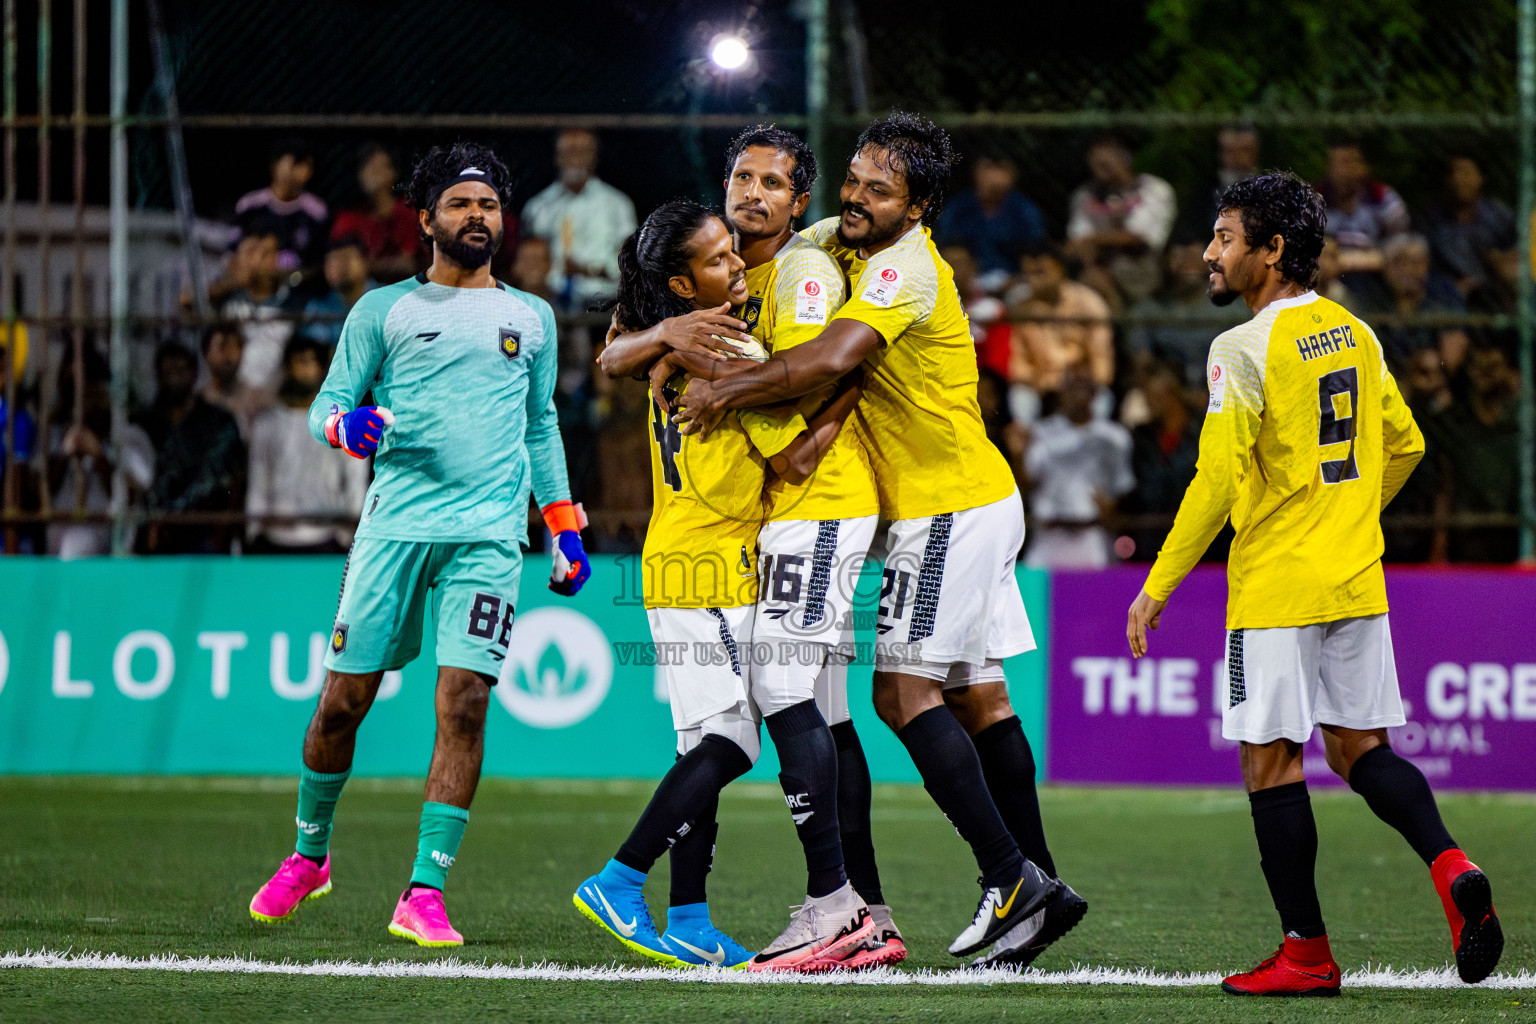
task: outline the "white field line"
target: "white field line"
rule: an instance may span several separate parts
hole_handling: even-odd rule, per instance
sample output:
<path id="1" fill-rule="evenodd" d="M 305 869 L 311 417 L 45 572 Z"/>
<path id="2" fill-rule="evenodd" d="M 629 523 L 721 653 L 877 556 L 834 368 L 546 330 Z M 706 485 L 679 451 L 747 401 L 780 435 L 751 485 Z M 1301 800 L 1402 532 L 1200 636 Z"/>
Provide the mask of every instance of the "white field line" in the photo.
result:
<path id="1" fill-rule="evenodd" d="M 842 972 L 818 975 L 761 974 L 713 969 L 680 970 L 621 966 L 575 967 L 543 962 L 532 965 L 465 961 L 452 957 L 428 961 L 391 960 L 379 962 L 334 961 L 274 962 L 236 957 L 187 958 L 174 955 L 133 958 L 111 953 L 59 953 L 44 951 L 0 954 L 0 969 L 11 968 L 161 971 L 183 973 L 267 974 L 309 976 L 545 981 L 676 982 L 721 984 L 888 985 L 942 986 L 1020 984 L 1051 985 L 1109 985 L 1164 988 L 1218 986 L 1223 976 L 1217 973 L 1159 973 L 1143 969 L 1079 967 L 1066 971 L 1050 972 L 960 968 L 951 971 L 874 969 L 866 972 Z M 1467 988 L 1449 967 L 1428 971 L 1405 971 L 1383 966 L 1344 973 L 1343 986 L 1357 988 L 1426 990 Z M 1514 975 L 1497 974 L 1475 987 L 1485 989 L 1536 989 L 1536 975 L 1523 969 Z"/>

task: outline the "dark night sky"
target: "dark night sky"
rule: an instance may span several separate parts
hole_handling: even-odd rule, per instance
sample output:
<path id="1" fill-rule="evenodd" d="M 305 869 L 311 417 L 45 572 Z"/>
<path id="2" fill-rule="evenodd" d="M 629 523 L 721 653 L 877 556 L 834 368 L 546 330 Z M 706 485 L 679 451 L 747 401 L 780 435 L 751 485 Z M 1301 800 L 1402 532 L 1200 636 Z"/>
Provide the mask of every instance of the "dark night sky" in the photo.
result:
<path id="1" fill-rule="evenodd" d="M 696 98 L 705 112 L 804 112 L 804 25 L 789 2 L 722 3 L 717 0 L 578 0 L 542 5 L 474 0 L 424 5 L 417 0 L 162 0 L 184 113 L 686 112 L 688 67 L 720 29 L 743 27 L 755 45 L 758 74 L 730 80 L 712 79 Z M 870 36 L 874 108 L 914 102 L 965 110 L 995 100 L 981 84 L 1007 68 L 1074 45 L 1091 61 L 1113 60 L 1137 35 L 1090 30 L 1113 16 L 1132 31 L 1141 23 L 1143 4 L 1112 0 L 1062 5 L 973 5 L 967 17 L 942 4 L 862 1 L 856 5 Z M 677 131 L 607 132 L 600 175 L 632 194 L 642 210 L 664 199 L 714 185 L 715 165 L 729 132 L 704 132 L 698 144 L 706 166 L 697 174 Z M 219 217 L 245 191 L 265 184 L 266 150 L 279 131 L 201 128 L 187 130 L 186 142 L 198 212 Z M 353 201 L 354 154 L 359 143 L 377 138 L 404 157 L 461 133 L 337 129 L 307 133 L 319 153 L 314 189 L 335 205 Z M 171 199 L 162 132 L 131 131 L 132 200 L 137 205 L 169 207 Z M 519 194 L 526 197 L 550 180 L 551 134 L 529 132 L 491 138 L 519 177 Z M 130 111 L 157 115 L 145 4 L 131 0 Z M 88 110 L 108 111 L 109 5 L 92 1 L 88 20 Z M 72 4 L 54 0 L 53 109 L 66 115 L 71 104 Z M 19 111 L 37 111 L 36 6 L 20 4 Z M 107 132 L 88 132 L 87 197 L 93 204 L 107 201 Z M 56 202 L 72 196 L 70 132 L 55 131 L 52 185 Z M 846 104 L 847 88 L 841 53 L 839 0 L 832 0 L 834 61 L 830 73 L 833 109 Z M 26 131 L 17 150 L 21 197 L 36 195 L 36 133 Z M 850 140 L 833 135 L 839 150 Z"/>

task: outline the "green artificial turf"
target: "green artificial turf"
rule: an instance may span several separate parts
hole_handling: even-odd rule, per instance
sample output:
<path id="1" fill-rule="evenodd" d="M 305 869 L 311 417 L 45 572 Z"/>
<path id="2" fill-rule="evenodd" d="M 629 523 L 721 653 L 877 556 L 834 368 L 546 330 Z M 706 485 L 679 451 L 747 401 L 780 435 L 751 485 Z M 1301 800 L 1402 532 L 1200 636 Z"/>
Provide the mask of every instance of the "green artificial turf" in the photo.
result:
<path id="1" fill-rule="evenodd" d="M 247 957 L 272 961 L 437 959 L 445 955 L 390 937 L 385 930 L 414 855 L 419 783 L 353 779 L 340 802 L 333 842 L 333 894 L 303 905 L 288 925 L 258 926 L 246 913 L 251 895 L 293 847 L 293 780 L 0 778 L 0 953 L 34 950 Z M 1239 1000 L 1207 988 L 1159 989 L 1126 986 L 774 987 L 674 983 L 317 977 L 18 969 L 0 971 L 0 1021 L 537 1020 L 718 1021 L 969 1020 L 1536 1021 L 1536 990 L 1350 991 L 1334 1001 Z M 1245 970 L 1275 948 L 1279 929 L 1259 870 L 1246 799 L 1240 792 L 1046 789 L 1041 798 L 1060 872 L 1092 904 L 1087 920 L 1036 962 L 1045 972 L 1085 965 L 1186 972 Z M 645 966 L 571 907 L 573 888 L 611 855 L 650 795 L 648 783 L 483 782 L 446 894 L 450 916 L 467 941 L 454 955 L 478 962 Z M 1444 967 L 1451 953 L 1444 917 L 1422 862 L 1350 792 L 1314 794 L 1320 836 L 1319 887 L 1336 957 L 1347 972 L 1368 965 L 1418 970 Z M 918 787 L 878 787 L 873 825 L 886 895 L 912 952 L 902 969 L 953 968 L 945 946 L 969 920 L 978 894 L 970 852 Z M 710 889 L 715 922 L 750 947 L 774 938 L 803 894 L 803 861 L 777 787 L 737 785 L 722 798 L 719 849 Z M 1536 908 L 1536 800 L 1529 796 L 1443 796 L 1446 824 L 1490 876 L 1508 940 L 1501 973 L 1536 969 L 1529 923 Z M 659 918 L 667 901 L 664 864 L 648 888 Z"/>

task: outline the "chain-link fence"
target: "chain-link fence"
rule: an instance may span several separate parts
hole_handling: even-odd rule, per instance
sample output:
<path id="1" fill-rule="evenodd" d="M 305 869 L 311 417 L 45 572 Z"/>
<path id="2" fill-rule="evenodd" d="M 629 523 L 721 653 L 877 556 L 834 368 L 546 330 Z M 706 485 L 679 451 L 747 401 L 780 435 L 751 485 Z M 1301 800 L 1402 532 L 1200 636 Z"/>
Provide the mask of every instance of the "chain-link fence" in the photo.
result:
<path id="1" fill-rule="evenodd" d="M 964 157 L 957 195 L 982 157 L 1008 165 L 1051 239 L 1068 242 L 1073 196 L 1089 179 L 1088 152 L 1108 132 L 1134 152 L 1134 169 L 1170 183 L 1177 205 L 1151 289 L 1106 290 L 1114 358 L 1109 415 L 1146 427 L 1146 376 L 1156 331 L 1213 332 L 1206 315 L 1177 300 L 1178 256 L 1207 239 L 1221 130 L 1239 126 L 1257 145 L 1258 165 L 1289 167 L 1318 184 L 1328 180 L 1330 146 L 1351 140 L 1407 205 L 1417 234 L 1460 214 L 1447 193 L 1447 158 L 1460 154 L 1480 171 L 1482 196 L 1504 204 L 1500 231 L 1518 230 L 1523 159 L 1515 3 L 1468 5 L 1447 0 L 1177 0 L 995 8 L 824 0 L 749 5 L 728 15 L 702 0 L 528 6 L 468 1 L 450 9 L 388 0 L 326 4 L 113 0 L 112 9 L 78 0 L 5 1 L 5 308 L 10 314 L 5 381 L 4 517 L 7 550 L 45 550 L 62 526 L 113 527 L 115 551 L 154 548 L 161 528 L 195 526 L 226 548 L 248 522 L 237 493 L 220 508 L 185 509 L 156 491 L 154 470 L 135 478 L 120 440 L 156 399 L 156 348 L 170 339 L 196 350 L 220 306 L 201 297 L 226 272 L 239 197 L 267 185 L 273 140 L 296 134 L 315 152 L 310 190 L 335 211 L 360 204 L 359 155 L 366 143 L 383 145 L 401 166 L 430 145 L 466 136 L 491 142 L 514 171 L 518 204 L 553 180 L 552 145 L 560 128 L 589 126 L 602 136 L 599 176 L 631 197 L 640 213 L 679 194 L 717 203 L 724 145 L 739 126 L 771 118 L 817 142 L 823 168 L 817 208 L 831 211 L 841 163 L 870 114 L 897 107 L 922 111 L 949 127 Z M 1501 347 L 1529 367 L 1529 343 L 1516 345 L 1518 294 L 1529 286 L 1528 248 L 1500 235 L 1481 281 L 1460 280 L 1434 256 L 1441 301 L 1417 300 L 1369 261 L 1337 293 L 1368 292 L 1361 316 L 1442 357 L 1442 381 L 1416 393 L 1454 471 L 1456 445 L 1480 445 L 1477 487 L 1432 486 L 1396 512 L 1395 528 L 1441 547 L 1408 544 L 1406 558 L 1445 555 L 1444 537 L 1514 536 L 1521 504 L 1531 516 L 1529 404 L 1518 442 L 1513 398 L 1470 380 L 1467 352 Z M 644 533 L 648 497 L 644 394 L 592 377 L 588 363 L 602 319 L 567 313 L 560 402 L 575 482 L 607 544 L 632 544 Z M 1060 323 L 1065 315 L 1029 306 L 1015 266 L 976 285 L 973 319 L 994 357 L 983 388 L 999 443 L 1017 457 L 1030 440 L 1011 359 L 1022 325 Z M 732 75 L 705 59 L 711 37 L 739 31 L 754 59 Z M 1155 532 L 1168 514 L 1127 503 L 1111 524 L 1130 537 Z M 1068 245 L 1069 269 L 1093 284 L 1093 252 Z M 326 325 L 339 315 L 291 309 L 277 318 Z M 1201 396 L 1185 393 L 1197 426 Z M 1472 409 L 1478 429 L 1457 426 Z M 510 274 L 510 245 L 497 270 Z"/>

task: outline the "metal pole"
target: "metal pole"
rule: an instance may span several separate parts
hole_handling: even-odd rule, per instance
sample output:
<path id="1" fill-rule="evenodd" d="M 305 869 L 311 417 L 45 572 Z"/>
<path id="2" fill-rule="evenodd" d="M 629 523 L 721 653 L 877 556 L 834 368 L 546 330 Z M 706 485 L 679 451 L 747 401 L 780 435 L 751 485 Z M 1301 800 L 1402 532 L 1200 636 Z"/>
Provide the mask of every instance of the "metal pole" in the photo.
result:
<path id="1" fill-rule="evenodd" d="M 5 468 L 0 484 L 3 489 L 3 510 L 7 517 L 19 510 L 19 487 L 21 467 L 16 466 L 15 431 L 17 412 L 18 363 L 16 359 L 17 305 L 14 287 L 15 278 L 17 171 L 16 162 L 17 136 L 15 122 L 17 111 L 17 32 L 15 0 L 4 0 L 4 230 L 3 279 L 0 283 L 0 303 L 6 324 L 6 377 L 4 401 L 7 412 L 3 439 Z M 15 553 L 18 547 L 16 529 L 8 524 L 4 536 L 5 553 Z"/>
<path id="2" fill-rule="evenodd" d="M 176 209 L 195 307 L 199 317 L 206 318 L 211 315 L 211 310 L 201 251 L 195 232 L 195 216 L 181 128 L 181 117 L 174 76 L 170 61 L 166 34 L 158 0 L 147 0 L 150 23 L 150 37 L 152 56 L 155 63 L 156 83 L 164 104 L 167 121 L 166 141 L 173 182 Z"/>
<path id="3" fill-rule="evenodd" d="M 808 0 L 806 7 L 807 25 L 805 63 L 807 142 L 820 163 L 825 160 L 826 125 L 828 90 L 828 66 L 830 59 L 829 22 L 829 0 Z M 813 191 L 807 217 L 811 222 L 823 218 L 831 207 L 828 201 L 828 188 L 822 187 Z"/>
<path id="4" fill-rule="evenodd" d="M 129 394 L 128 319 L 130 313 L 128 195 L 128 154 L 125 122 L 128 87 L 128 0 L 112 0 L 111 14 L 110 149 L 110 217 L 109 270 L 111 318 L 110 353 L 113 416 L 111 438 L 116 451 L 123 452 Z M 127 554 L 130 530 L 126 526 L 126 509 L 116 517 L 113 533 L 113 554 Z M 126 494 L 126 472 L 120 457 L 113 483 L 114 493 Z"/>
<path id="5" fill-rule="evenodd" d="M 51 112 L 52 0 L 39 0 L 37 44 L 38 52 L 38 297 L 38 317 L 51 316 Z M 39 425 L 42 444 L 51 445 L 53 402 L 57 395 L 53 369 L 51 333 L 44 329 L 35 343 L 39 358 L 38 369 L 41 395 Z M 40 482 L 40 510 L 45 513 L 52 512 L 52 495 L 46 463 Z"/>
<path id="6" fill-rule="evenodd" d="M 73 423 L 77 429 L 84 429 L 85 393 L 85 335 L 84 320 L 86 315 L 84 215 L 85 201 L 85 130 L 84 121 L 86 101 L 86 0 L 75 0 L 73 25 L 72 152 L 73 208 L 73 237 L 74 257 L 70 294 L 70 315 L 72 323 L 73 375 L 76 398 Z M 75 507 L 77 512 L 85 511 L 88 483 L 85 472 L 76 476 Z"/>
<path id="7" fill-rule="evenodd" d="M 1522 521 L 1520 536 L 1520 558 L 1530 560 L 1536 553 L 1536 394 L 1533 390 L 1533 346 L 1536 342 L 1536 323 L 1533 318 L 1532 245 L 1531 219 L 1536 202 L 1536 0 L 1520 0 L 1518 9 L 1519 79 L 1520 212 L 1518 221 L 1522 262 L 1517 278 L 1520 388 L 1519 412 L 1519 433 L 1520 512 Z"/>
<path id="8" fill-rule="evenodd" d="M 842 37 L 852 113 L 861 117 L 869 115 L 869 90 L 868 44 L 856 4 L 851 0 L 839 0 L 839 15 L 842 22 Z"/>

